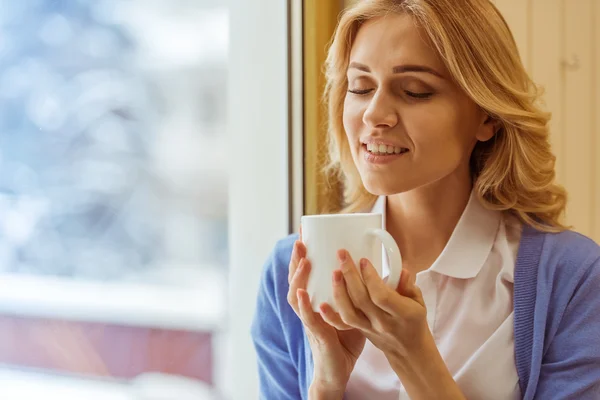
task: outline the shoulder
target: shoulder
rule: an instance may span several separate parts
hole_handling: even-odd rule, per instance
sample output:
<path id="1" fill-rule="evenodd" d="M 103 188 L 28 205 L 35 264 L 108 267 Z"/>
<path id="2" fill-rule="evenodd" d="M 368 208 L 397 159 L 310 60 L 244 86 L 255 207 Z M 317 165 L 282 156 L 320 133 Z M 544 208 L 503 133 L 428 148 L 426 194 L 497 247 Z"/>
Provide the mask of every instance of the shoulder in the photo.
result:
<path id="1" fill-rule="evenodd" d="M 540 262 L 545 268 L 556 268 L 555 275 L 563 279 L 579 279 L 590 274 L 600 275 L 600 246 L 591 239 L 581 234 L 569 230 L 558 233 L 546 233 L 541 255 Z"/>
<path id="2" fill-rule="evenodd" d="M 567 305 L 591 283 L 600 284 L 600 246 L 588 237 L 569 230 L 558 233 L 541 232 L 527 226 L 523 231 L 515 275 L 515 281 L 518 275 L 521 282 L 514 285 L 520 285 L 520 294 L 526 295 L 523 291 L 530 291 L 532 282 L 537 282 L 534 296 L 541 302 L 550 306 L 554 305 L 558 311 Z"/>
<path id="3" fill-rule="evenodd" d="M 590 238 L 579 233 L 569 230 L 558 233 L 545 233 L 546 251 L 567 260 L 594 258 L 600 257 L 600 246 Z"/>
<path id="4" fill-rule="evenodd" d="M 537 324 L 546 326 L 545 335 L 550 339 L 559 330 L 559 326 L 572 324 L 571 318 L 588 317 L 594 319 L 595 323 L 600 324 L 600 298 L 597 294 L 597 289 L 600 285 L 600 246 L 588 237 L 572 231 L 565 231 L 558 233 L 541 232 L 525 226 L 515 269 L 515 313 L 520 315 L 520 323 L 533 324 L 529 319 L 536 315 Z"/>
<path id="5" fill-rule="evenodd" d="M 584 270 L 598 268 L 597 265 L 600 259 L 600 246 L 591 239 L 583 235 L 570 230 L 563 231 L 558 233 L 541 232 L 530 227 L 524 227 L 519 253 L 521 261 L 527 261 L 536 260 L 543 275 L 544 272 L 551 275 L 580 275 L 584 273 Z"/>

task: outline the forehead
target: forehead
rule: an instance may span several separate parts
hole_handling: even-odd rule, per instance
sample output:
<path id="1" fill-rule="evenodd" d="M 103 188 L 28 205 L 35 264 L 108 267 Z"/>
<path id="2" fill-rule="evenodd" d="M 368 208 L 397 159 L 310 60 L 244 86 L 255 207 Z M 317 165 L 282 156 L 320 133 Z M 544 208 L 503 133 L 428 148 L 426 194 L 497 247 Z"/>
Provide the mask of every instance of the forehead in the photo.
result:
<path id="1" fill-rule="evenodd" d="M 418 26 L 412 17 L 407 14 L 392 14 L 372 19 L 363 24 L 360 28 L 351 49 L 350 60 L 370 65 L 374 64 L 391 67 L 400 64 L 421 64 L 429 66 L 443 72 L 444 66 L 437 52 L 430 41 L 425 30 Z"/>

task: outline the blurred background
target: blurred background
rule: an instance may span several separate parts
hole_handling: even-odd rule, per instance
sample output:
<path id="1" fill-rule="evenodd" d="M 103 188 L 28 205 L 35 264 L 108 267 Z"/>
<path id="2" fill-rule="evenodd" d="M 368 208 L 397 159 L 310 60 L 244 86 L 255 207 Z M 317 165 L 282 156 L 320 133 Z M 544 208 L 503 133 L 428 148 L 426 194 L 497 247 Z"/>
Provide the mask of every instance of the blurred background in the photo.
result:
<path id="1" fill-rule="evenodd" d="M 0 0 L 0 399 L 214 399 L 223 395 L 215 388 L 219 358 L 217 335 L 227 331 L 226 305 L 229 264 L 229 168 L 232 157 L 227 132 L 230 3 L 213 0 Z"/>
<path id="2" fill-rule="evenodd" d="M 352 0 L 0 0 L 0 399 L 207 400 L 257 398 L 257 375 L 249 331 L 261 269 L 276 240 L 297 230 L 300 215 L 323 212 L 339 203 L 341 186 L 320 172 L 325 158 L 322 62 L 339 14 Z M 525 66 L 546 91 L 546 107 L 553 112 L 552 141 L 558 160 L 558 178 L 572 196 L 566 222 L 600 242 L 600 98 L 600 2 L 593 0 L 495 0 L 514 32 Z"/>

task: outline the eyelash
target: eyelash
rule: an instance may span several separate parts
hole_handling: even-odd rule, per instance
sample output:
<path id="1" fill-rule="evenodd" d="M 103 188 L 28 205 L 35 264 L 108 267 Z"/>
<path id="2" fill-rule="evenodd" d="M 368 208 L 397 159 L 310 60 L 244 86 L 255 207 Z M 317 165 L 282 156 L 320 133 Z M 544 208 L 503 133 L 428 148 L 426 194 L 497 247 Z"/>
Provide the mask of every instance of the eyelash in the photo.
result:
<path id="1" fill-rule="evenodd" d="M 350 90 L 349 88 L 348 92 L 353 94 L 360 95 L 365 95 L 371 92 L 372 90 L 373 89 L 359 90 Z"/>
<path id="2" fill-rule="evenodd" d="M 417 93 L 408 91 L 404 91 L 408 96 L 417 99 L 425 99 L 429 98 L 434 94 L 432 93 Z M 348 90 L 348 92 L 353 94 L 360 95 L 365 95 L 371 92 L 372 92 L 373 89 L 366 89 L 364 90 Z"/>

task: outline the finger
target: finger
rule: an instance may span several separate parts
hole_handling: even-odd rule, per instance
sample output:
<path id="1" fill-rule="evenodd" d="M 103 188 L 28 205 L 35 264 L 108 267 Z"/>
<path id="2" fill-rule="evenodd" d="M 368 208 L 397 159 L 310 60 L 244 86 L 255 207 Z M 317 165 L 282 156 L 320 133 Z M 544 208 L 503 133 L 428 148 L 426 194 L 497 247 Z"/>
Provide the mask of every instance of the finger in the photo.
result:
<path id="1" fill-rule="evenodd" d="M 291 281 L 288 293 L 288 302 L 295 311 L 297 315 L 299 315 L 297 297 L 297 293 L 298 289 L 305 289 L 307 285 L 309 275 L 311 268 L 310 262 L 304 257 L 300 262 L 296 272 L 294 276 Z"/>
<path id="2" fill-rule="evenodd" d="M 398 289 L 398 293 L 404 296 L 412 299 L 416 301 L 420 304 L 424 306 L 424 302 L 420 288 L 416 284 L 416 275 L 412 273 L 407 270 L 402 270 L 401 280 Z"/>
<path id="3" fill-rule="evenodd" d="M 401 275 L 396 292 L 406 296 L 406 294 L 409 289 L 411 282 L 411 281 L 414 277 L 414 274 L 412 274 L 407 270 L 402 268 Z"/>
<path id="4" fill-rule="evenodd" d="M 299 316 L 304 325 L 317 340 L 321 340 L 326 335 L 327 331 L 325 325 L 319 321 L 320 315 L 313 311 L 308 294 L 304 289 L 297 289 L 297 296 L 299 312 Z"/>
<path id="5" fill-rule="evenodd" d="M 322 303 L 319 308 L 321 316 L 325 322 L 339 330 L 343 331 L 344 330 L 350 330 L 355 328 L 345 323 L 344 323 L 340 315 L 327 303 Z"/>
<path id="6" fill-rule="evenodd" d="M 354 306 L 362 311 L 371 318 L 371 314 L 378 311 L 371 299 L 359 272 L 354 263 L 349 253 L 345 250 L 340 250 L 338 253 L 338 257 L 343 275 L 348 294 Z"/>
<path id="7" fill-rule="evenodd" d="M 289 266 L 288 277 L 288 283 L 290 283 L 299 265 L 300 260 L 306 256 L 306 249 L 303 243 L 298 239 L 294 244 L 292 253 Z"/>
<path id="8" fill-rule="evenodd" d="M 347 284 L 346 284 L 343 273 L 339 270 L 335 270 L 333 274 L 333 298 L 340 317 L 343 323 L 350 326 L 362 329 L 369 329 L 371 326 L 371 321 L 366 317 L 364 312 L 356 308 L 348 292 Z"/>
<path id="9" fill-rule="evenodd" d="M 391 315 L 399 315 L 403 307 L 405 301 L 410 301 L 396 292 L 385 284 L 369 260 L 365 259 L 360 260 L 361 275 L 370 298 L 374 305 Z"/>
<path id="10" fill-rule="evenodd" d="M 300 225 L 299 228 L 299 240 L 302 241 L 302 225 Z"/>

